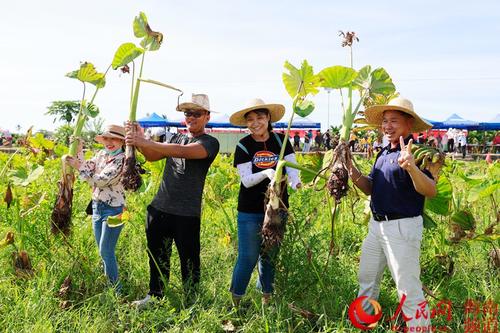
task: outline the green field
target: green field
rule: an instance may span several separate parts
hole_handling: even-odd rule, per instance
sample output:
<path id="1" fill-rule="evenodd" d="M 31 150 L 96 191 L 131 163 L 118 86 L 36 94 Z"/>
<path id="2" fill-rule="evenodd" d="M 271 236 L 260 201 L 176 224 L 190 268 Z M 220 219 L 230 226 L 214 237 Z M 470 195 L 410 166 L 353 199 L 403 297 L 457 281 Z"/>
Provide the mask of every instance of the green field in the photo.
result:
<path id="1" fill-rule="evenodd" d="M 162 169 L 162 163 L 146 164 L 145 186 L 140 193 L 129 194 L 127 199 L 130 218 L 122 232 L 116 249 L 123 290 L 119 297 L 107 284 L 94 240 L 90 219 L 84 211 L 90 197 L 90 187 L 79 180 L 74 189 L 72 231 L 69 238 L 50 234 L 50 215 L 57 191 L 56 183 L 60 177 L 60 159 L 23 152 L 15 156 L 6 168 L 6 163 L 12 155 L 0 154 L 0 170 L 5 170 L 0 187 L 2 193 L 6 192 L 8 170 L 26 170 L 15 174 L 18 184 L 12 186 L 13 198 L 10 208 L 3 201 L 0 205 L 0 238 L 10 231 L 15 233 L 15 244 L 0 248 L 0 332 L 222 332 L 227 331 L 250 332 L 360 332 L 351 325 L 346 311 L 357 294 L 357 272 L 361 243 L 367 231 L 367 198 L 352 189 L 339 206 L 335 222 L 333 251 L 329 257 L 332 202 L 325 191 L 309 185 L 291 195 L 290 219 L 277 263 L 276 294 L 270 306 L 262 305 L 260 294 L 254 287 L 256 271 L 239 311 L 233 310 L 228 290 L 233 267 L 237 256 L 236 209 L 239 181 L 230 157 L 219 156 L 210 169 L 205 188 L 202 222 L 202 282 L 195 303 L 187 303 L 183 296 L 178 259 L 174 249 L 171 279 L 165 298 L 155 305 L 140 312 L 129 305 L 131 301 L 144 297 L 148 290 L 148 265 L 144 227 L 146 207 L 157 190 Z M 439 315 L 432 323 L 438 326 L 448 326 L 450 332 L 464 332 L 466 299 L 483 303 L 489 299 L 500 304 L 500 277 L 498 265 L 490 256 L 491 250 L 500 248 L 498 218 L 500 163 L 447 161 L 440 178 L 440 196 L 428 211 L 429 215 L 422 245 L 422 281 L 432 294 L 426 296 L 432 308 L 441 300 L 450 300 L 453 304 L 451 322 Z M 380 302 L 386 319 L 391 317 L 399 302 L 390 274 L 386 272 L 382 285 Z M 16 271 L 13 264 L 12 252 L 26 249 L 33 267 L 32 273 Z M 72 281 L 69 291 L 59 294 L 60 286 L 68 275 Z M 463 209 L 471 214 L 465 223 L 452 223 L 452 215 L 458 222 Z M 44 166 L 43 174 L 37 178 L 30 171 L 40 165 Z M 365 174 L 373 161 L 358 160 Z M 387 332 L 390 323 L 384 323 L 372 332 Z M 312 159 L 298 160 L 302 163 L 315 164 Z"/>

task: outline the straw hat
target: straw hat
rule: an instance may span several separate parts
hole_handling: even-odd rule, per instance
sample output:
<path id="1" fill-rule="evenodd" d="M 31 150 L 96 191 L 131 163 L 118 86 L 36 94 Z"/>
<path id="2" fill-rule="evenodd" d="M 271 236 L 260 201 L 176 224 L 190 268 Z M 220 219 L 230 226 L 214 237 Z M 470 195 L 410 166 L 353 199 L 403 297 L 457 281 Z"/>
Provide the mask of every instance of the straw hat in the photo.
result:
<path id="1" fill-rule="evenodd" d="M 285 111 L 285 107 L 280 104 L 266 104 L 263 100 L 259 98 L 255 98 L 248 103 L 246 108 L 236 112 L 231 115 L 229 120 L 231 124 L 238 126 L 246 126 L 246 120 L 244 116 L 249 112 L 255 110 L 260 109 L 264 109 L 268 110 L 270 117 L 270 122 L 276 122 L 280 120 L 284 115 Z"/>
<path id="2" fill-rule="evenodd" d="M 125 128 L 121 126 L 117 125 L 108 125 L 104 132 L 102 134 L 98 135 L 95 137 L 95 141 L 102 143 L 104 138 L 115 138 L 123 140 L 125 140 Z"/>
<path id="3" fill-rule="evenodd" d="M 211 110 L 210 111 L 210 107 L 208 95 L 204 94 L 192 94 L 191 101 L 189 102 L 180 103 L 177 107 L 176 110 L 182 112 L 189 110 L 205 111 L 210 112 L 215 112 Z"/>
<path id="4" fill-rule="evenodd" d="M 411 131 L 414 132 L 420 132 L 425 131 L 432 128 L 432 124 L 428 123 L 428 122 L 421 118 L 415 113 L 413 105 L 409 99 L 398 97 L 391 100 L 388 104 L 382 105 L 375 105 L 370 107 L 365 110 L 364 114 L 367 121 L 370 125 L 374 125 L 379 126 L 382 124 L 383 114 L 386 111 L 391 110 L 395 110 L 403 112 L 410 115 L 414 118 L 414 122 Z"/>

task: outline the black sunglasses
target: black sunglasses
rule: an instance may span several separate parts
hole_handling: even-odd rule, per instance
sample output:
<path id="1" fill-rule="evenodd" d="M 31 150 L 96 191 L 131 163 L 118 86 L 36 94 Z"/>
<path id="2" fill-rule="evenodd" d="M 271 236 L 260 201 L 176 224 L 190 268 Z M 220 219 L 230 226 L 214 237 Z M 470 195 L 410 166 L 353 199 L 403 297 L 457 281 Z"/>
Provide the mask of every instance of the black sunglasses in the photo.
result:
<path id="1" fill-rule="evenodd" d="M 186 118 L 189 117 L 199 118 L 204 115 L 204 113 L 189 111 L 184 111 L 184 115 Z"/>

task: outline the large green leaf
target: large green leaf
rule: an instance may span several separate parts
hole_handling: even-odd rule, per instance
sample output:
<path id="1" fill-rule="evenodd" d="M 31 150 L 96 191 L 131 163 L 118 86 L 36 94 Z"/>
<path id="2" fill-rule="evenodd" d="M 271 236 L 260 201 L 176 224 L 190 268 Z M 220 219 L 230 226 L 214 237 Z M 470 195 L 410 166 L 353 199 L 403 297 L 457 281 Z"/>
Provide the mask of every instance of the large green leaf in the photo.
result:
<path id="1" fill-rule="evenodd" d="M 28 138 L 29 144 L 36 148 L 43 148 L 48 149 L 50 150 L 54 148 L 55 144 L 54 142 L 48 139 L 46 139 L 42 133 L 37 133 L 36 135 Z"/>
<path id="2" fill-rule="evenodd" d="M 105 87 L 105 74 L 97 72 L 93 64 L 85 62 L 80 65 L 80 69 L 66 74 L 67 77 L 73 78 L 77 79 L 82 82 L 87 82 L 92 84 L 99 88 Z"/>
<path id="3" fill-rule="evenodd" d="M 145 37 L 147 34 L 146 26 L 148 25 L 148 21 L 146 16 L 144 12 L 140 12 L 139 15 L 134 18 L 133 27 L 133 29 L 135 37 L 140 38 Z"/>
<path id="4" fill-rule="evenodd" d="M 357 77 L 358 73 L 353 69 L 348 67 L 342 66 L 334 66 L 323 69 L 318 75 L 320 78 L 320 85 L 326 88 L 339 89 L 348 87 L 352 84 L 354 79 Z"/>
<path id="5" fill-rule="evenodd" d="M 144 49 L 138 47 L 133 43 L 124 43 L 119 47 L 115 53 L 112 63 L 112 68 L 116 70 L 118 68 L 126 65 L 142 54 L 144 53 Z"/>
<path id="6" fill-rule="evenodd" d="M 303 60 L 300 70 L 287 61 L 285 62 L 284 66 L 288 71 L 288 73 L 283 73 L 282 78 L 283 82 L 288 93 L 294 100 L 296 96 L 303 97 L 309 94 L 313 95 L 319 93 L 318 85 L 319 81 L 318 77 L 314 75 L 313 67 L 308 64 L 307 60 Z"/>
<path id="7" fill-rule="evenodd" d="M 363 91 L 367 90 L 371 98 L 375 98 L 376 95 L 381 95 L 385 96 L 392 95 L 395 91 L 395 87 L 389 75 L 384 68 L 378 68 L 371 72 L 371 66 L 367 65 L 359 70 L 359 74 L 354 81 L 354 87 L 359 90 Z"/>
<path id="8" fill-rule="evenodd" d="M 319 153 L 314 154 L 304 154 L 301 159 L 300 164 L 305 167 L 313 171 L 318 172 L 321 170 L 323 163 L 323 155 Z M 315 178 L 315 174 L 301 170 L 300 173 L 300 177 L 302 184 L 308 184 L 312 182 Z"/>
<path id="9" fill-rule="evenodd" d="M 315 107 L 314 103 L 311 101 L 306 99 L 302 99 L 294 103 L 293 110 L 296 114 L 302 117 L 306 117 L 314 111 Z"/>
<path id="10" fill-rule="evenodd" d="M 431 198 L 427 198 L 425 201 L 425 207 L 431 211 L 437 214 L 442 215 L 448 215 L 450 210 L 450 205 L 452 197 L 452 190 L 453 192 L 452 186 L 449 180 L 445 175 L 441 175 L 438 182 L 436 186 L 437 188 L 437 193 L 435 197 Z"/>
<path id="11" fill-rule="evenodd" d="M 34 181 L 43 174 L 44 168 L 42 165 L 33 164 L 27 169 L 23 167 L 18 168 L 9 172 L 9 177 L 13 184 L 19 186 L 23 186 L 23 187 L 28 185 Z"/>
<path id="12" fill-rule="evenodd" d="M 472 203 L 476 201 L 481 198 L 487 197 L 495 193 L 500 190 L 500 181 L 498 180 L 491 180 L 493 181 L 479 183 L 469 189 L 467 200 Z"/>

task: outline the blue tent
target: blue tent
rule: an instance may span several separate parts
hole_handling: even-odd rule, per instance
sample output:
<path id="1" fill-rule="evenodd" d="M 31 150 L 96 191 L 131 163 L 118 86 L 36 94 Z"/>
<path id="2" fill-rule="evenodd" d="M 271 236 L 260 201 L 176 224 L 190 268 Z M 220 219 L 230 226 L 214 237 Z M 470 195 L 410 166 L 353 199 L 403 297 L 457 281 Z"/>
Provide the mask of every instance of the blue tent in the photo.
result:
<path id="1" fill-rule="evenodd" d="M 453 128 L 471 130 L 500 130 L 500 114 L 495 117 L 495 118 L 488 122 L 477 122 L 469 120 L 464 119 L 457 114 L 453 114 L 444 121 L 440 122 L 427 120 L 429 122 L 433 125 L 433 129 L 444 129 Z"/>
<path id="2" fill-rule="evenodd" d="M 179 122 L 175 122 L 169 121 L 166 119 L 160 116 L 155 113 L 154 113 L 147 117 L 146 117 L 138 119 L 138 123 L 139 123 L 141 127 L 145 128 L 152 127 L 180 127 L 183 125 Z"/>

